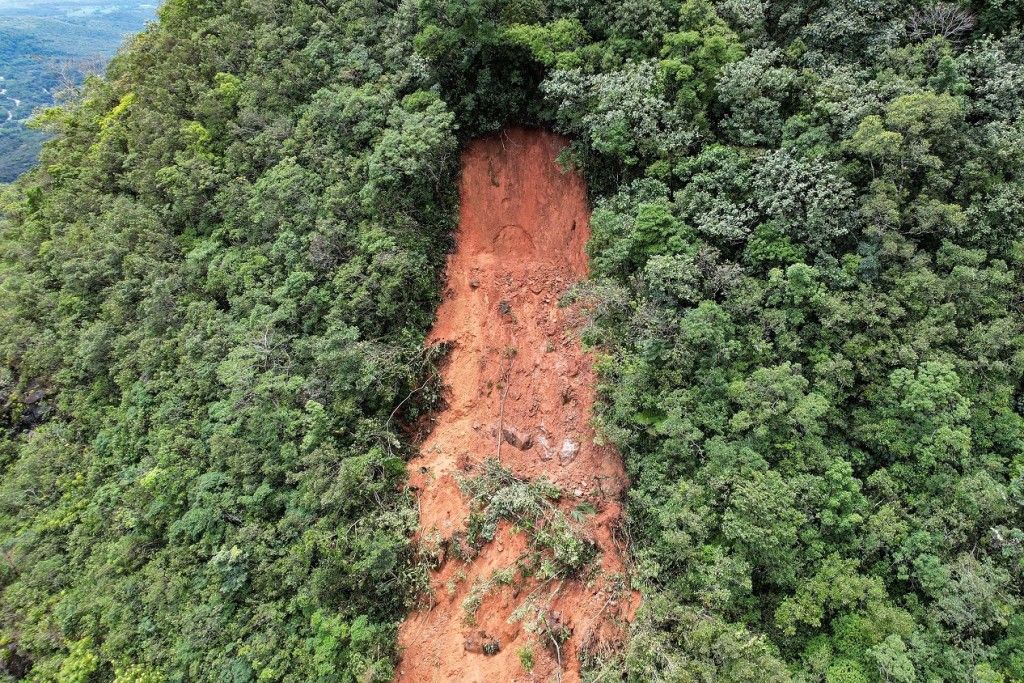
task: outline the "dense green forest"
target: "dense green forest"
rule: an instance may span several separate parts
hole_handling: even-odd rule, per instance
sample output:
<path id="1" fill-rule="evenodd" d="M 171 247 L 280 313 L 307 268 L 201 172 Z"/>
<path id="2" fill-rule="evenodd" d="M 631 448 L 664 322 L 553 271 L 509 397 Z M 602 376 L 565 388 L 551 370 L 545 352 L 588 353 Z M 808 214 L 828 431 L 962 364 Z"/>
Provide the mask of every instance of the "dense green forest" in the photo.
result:
<path id="1" fill-rule="evenodd" d="M 70 95 L 87 73 L 102 71 L 102 65 L 115 53 L 127 34 L 139 31 L 154 15 L 156 5 L 132 0 L 111 0 L 102 5 L 86 0 L 0 0 L 0 183 L 12 181 L 35 163 L 45 135 L 25 125 L 37 108 L 53 105 L 55 98 L 65 91 Z"/>
<path id="2" fill-rule="evenodd" d="M 417 518 L 403 483 L 409 444 L 398 426 L 430 407 L 429 396 L 406 401 L 437 360 L 422 351 L 455 221 L 458 149 L 468 138 L 512 123 L 549 126 L 575 140 L 565 160 L 585 172 L 593 197 L 592 279 L 572 296 L 593 316 L 585 338 L 601 357 L 600 430 L 622 450 L 632 481 L 628 512 L 634 582 L 645 598 L 626 648 L 591 666 L 599 680 L 661 681 L 1006 682 L 1024 680 L 1024 41 L 1021 0 L 957 4 L 911 0 L 511 0 L 168 0 L 157 24 L 127 46 L 78 101 L 40 117 L 51 135 L 38 165 L 0 198 L 0 681 L 387 681 L 393 673 L 395 626 L 412 605 L 425 574 L 409 539 Z"/>

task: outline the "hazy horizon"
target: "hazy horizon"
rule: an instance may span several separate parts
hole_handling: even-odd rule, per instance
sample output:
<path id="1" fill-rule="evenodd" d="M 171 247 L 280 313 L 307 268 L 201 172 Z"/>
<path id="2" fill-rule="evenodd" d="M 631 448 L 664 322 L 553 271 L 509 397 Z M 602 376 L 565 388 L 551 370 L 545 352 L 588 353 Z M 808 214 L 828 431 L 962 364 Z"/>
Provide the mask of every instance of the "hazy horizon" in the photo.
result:
<path id="1" fill-rule="evenodd" d="M 109 0 L 102 2 L 83 0 L 0 0 L 0 182 L 9 182 L 33 164 L 43 140 L 43 135 L 24 127 L 33 112 L 54 102 L 54 92 L 80 80 L 85 73 L 100 71 L 128 37 L 156 18 L 157 3 L 134 0 Z"/>

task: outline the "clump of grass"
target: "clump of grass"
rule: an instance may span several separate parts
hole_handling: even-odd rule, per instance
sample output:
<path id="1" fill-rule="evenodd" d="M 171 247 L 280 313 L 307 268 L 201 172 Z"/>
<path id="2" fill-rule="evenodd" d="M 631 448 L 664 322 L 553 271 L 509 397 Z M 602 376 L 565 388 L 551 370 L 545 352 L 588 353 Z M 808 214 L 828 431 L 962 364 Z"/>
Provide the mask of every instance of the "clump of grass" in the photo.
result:
<path id="1" fill-rule="evenodd" d="M 621 643 L 598 642 L 590 645 L 581 647 L 578 655 L 580 666 L 580 675 L 583 683 L 608 683 L 625 679 L 626 673 L 626 665 Z"/>
<path id="2" fill-rule="evenodd" d="M 430 570 L 434 570 L 441 566 L 444 560 L 445 554 L 445 540 L 439 531 L 434 527 L 424 534 L 420 540 L 418 550 L 421 560 L 427 565 Z"/>
<path id="3" fill-rule="evenodd" d="M 446 590 L 451 597 L 456 592 L 458 584 L 466 580 L 467 577 L 466 572 L 460 569 L 450 578 L 446 584 Z"/>
<path id="4" fill-rule="evenodd" d="M 468 625 L 474 625 L 476 621 L 476 614 L 480 608 L 485 597 L 495 588 L 512 585 L 515 580 L 515 570 L 511 566 L 496 570 L 488 579 L 478 579 L 462 602 L 463 620 Z M 463 580 L 466 574 L 462 574 Z"/>
<path id="5" fill-rule="evenodd" d="M 474 625 L 476 622 L 476 614 L 482 604 L 483 599 L 489 591 L 491 587 L 489 582 L 484 580 L 478 580 L 474 584 L 470 591 L 464 599 L 461 606 L 463 611 L 463 621 L 468 625 Z"/>
<path id="6" fill-rule="evenodd" d="M 508 567 L 495 571 L 491 578 L 494 585 L 507 586 L 513 583 L 515 576 L 514 568 Z"/>
<path id="7" fill-rule="evenodd" d="M 533 650 L 531 647 L 524 647 L 518 651 L 518 655 L 521 666 L 527 672 L 531 672 L 535 665 L 535 660 Z"/>
<path id="8" fill-rule="evenodd" d="M 539 605 L 539 593 L 544 586 L 576 577 L 592 564 L 597 555 L 597 545 L 585 534 L 582 526 L 586 515 L 594 512 L 593 507 L 582 503 L 567 514 L 557 505 L 562 496 L 560 488 L 545 477 L 530 481 L 516 477 L 496 459 L 488 459 L 482 463 L 476 476 L 463 478 L 459 485 L 470 500 L 470 516 L 467 524 L 466 545 L 477 550 L 494 539 L 501 521 L 510 522 L 516 530 L 526 533 L 530 546 L 530 553 L 516 561 L 521 577 L 534 576 L 542 582 L 510 616 L 510 621 L 525 621 L 527 630 L 536 635 L 537 641 L 554 654 L 560 672 L 563 665 L 563 645 L 573 632 L 549 607 Z M 462 603 L 465 621 L 472 625 L 487 593 L 495 586 L 509 585 L 515 581 L 515 572 L 511 567 L 494 572 L 488 580 L 477 582 Z M 520 661 L 526 671 L 531 671 L 535 663 L 533 649 L 525 648 L 519 652 Z"/>

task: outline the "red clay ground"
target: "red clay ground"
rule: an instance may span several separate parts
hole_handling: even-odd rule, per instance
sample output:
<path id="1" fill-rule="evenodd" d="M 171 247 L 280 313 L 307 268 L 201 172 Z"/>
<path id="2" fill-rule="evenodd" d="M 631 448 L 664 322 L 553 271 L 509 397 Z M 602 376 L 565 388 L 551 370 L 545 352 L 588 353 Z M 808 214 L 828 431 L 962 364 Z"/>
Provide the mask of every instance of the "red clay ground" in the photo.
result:
<path id="1" fill-rule="evenodd" d="M 416 458 L 409 463 L 410 482 L 419 496 L 420 540 L 448 539 L 464 531 L 469 505 L 457 482 L 478 473 L 480 462 L 496 455 L 499 422 L 519 445 L 507 442 L 501 446 L 501 464 L 520 478 L 534 480 L 544 474 L 563 490 L 559 506 L 568 513 L 586 501 L 598 512 L 585 516 L 584 531 L 601 551 L 589 576 L 560 583 L 529 580 L 489 590 L 473 620 L 467 620 L 464 601 L 476 582 L 513 565 L 527 550 L 528 538 L 503 524 L 494 540 L 468 562 L 448 556 L 431 576 L 432 606 L 412 613 L 399 630 L 402 653 L 397 682 L 579 681 L 579 650 L 599 651 L 617 642 L 636 605 L 632 593 L 622 589 L 623 561 L 613 534 L 621 514 L 621 498 L 627 483 L 620 456 L 614 449 L 596 444 L 590 422 L 595 383 L 591 358 L 581 350 L 572 310 L 559 307 L 559 298 L 588 272 L 584 248 L 589 236 L 589 211 L 584 181 L 575 173 L 564 173 L 555 160 L 566 141 L 548 132 L 516 129 L 471 143 L 462 158 L 461 211 L 456 250 L 449 260 L 447 290 L 428 341 L 453 343 L 443 374 L 448 402 Z M 546 615 L 556 614 L 573 633 L 559 650 L 563 665 L 559 674 L 553 647 L 543 645 L 530 629 L 532 615 L 521 621 L 509 618 L 531 593 Z M 537 663 L 529 673 L 520 664 L 519 651 L 530 648 Z M 501 644 L 498 654 L 486 655 L 481 647 L 494 639 Z"/>

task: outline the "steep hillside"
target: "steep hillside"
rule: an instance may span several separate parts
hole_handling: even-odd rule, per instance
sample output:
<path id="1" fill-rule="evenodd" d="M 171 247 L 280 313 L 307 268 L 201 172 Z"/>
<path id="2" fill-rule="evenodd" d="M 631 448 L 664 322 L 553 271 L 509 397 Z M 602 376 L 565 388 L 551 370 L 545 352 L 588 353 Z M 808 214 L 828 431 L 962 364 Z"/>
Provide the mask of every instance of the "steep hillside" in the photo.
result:
<path id="1" fill-rule="evenodd" d="M 846 683 L 1008 682 L 1024 679 L 1024 12 L 1020 0 L 718 0 L 166 0 L 152 25 L 78 99 L 39 118 L 51 136 L 37 167 L 0 192 L 0 681 L 378 683 L 399 678 L 558 676 L 585 680 Z M 550 129 L 520 155 L 497 132 Z M 628 633 L 620 647 L 614 621 L 596 628 L 619 608 Z M 628 586 L 611 575 L 628 566 Z"/>

